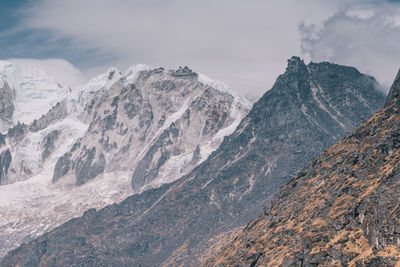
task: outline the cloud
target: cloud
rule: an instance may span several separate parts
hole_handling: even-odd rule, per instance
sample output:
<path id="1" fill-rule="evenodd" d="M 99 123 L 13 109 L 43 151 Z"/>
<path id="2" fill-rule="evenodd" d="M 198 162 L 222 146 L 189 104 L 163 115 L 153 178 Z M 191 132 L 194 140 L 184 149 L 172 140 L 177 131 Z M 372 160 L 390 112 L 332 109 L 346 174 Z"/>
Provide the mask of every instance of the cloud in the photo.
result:
<path id="1" fill-rule="evenodd" d="M 7 59 L 7 61 L 23 65 L 34 66 L 38 68 L 43 70 L 60 83 L 67 86 L 75 86 L 79 85 L 84 84 L 87 79 L 80 70 L 67 61 L 62 59 L 46 59 L 42 60 L 36 59 L 25 59 L 27 58 L 21 59 L 16 58 L 12 59 Z"/>
<path id="2" fill-rule="evenodd" d="M 397 67 L 389 73 L 389 68 L 393 67 L 396 56 L 389 57 L 389 53 L 384 53 L 384 49 L 395 51 L 387 42 L 369 62 L 361 52 L 370 52 L 383 41 L 369 36 L 367 28 L 372 27 L 372 33 L 386 40 L 387 36 L 382 30 L 398 35 L 396 31 L 383 22 L 388 16 L 387 11 L 383 12 L 384 18 L 379 20 L 376 10 L 386 10 L 388 5 L 394 6 L 396 4 L 374 0 L 268 0 L 254 0 L 250 1 L 238 0 L 102 0 L 37 0 L 24 7 L 21 24 L 17 28 L 30 33 L 29 47 L 24 47 L 24 39 L 17 44 L 6 47 L 16 47 L 21 58 L 25 54 L 33 58 L 32 53 L 40 53 L 40 58 L 53 57 L 64 58 L 80 68 L 86 77 L 105 71 L 111 64 L 123 70 L 130 65 L 142 63 L 156 67 L 176 68 L 180 65 L 188 65 L 197 71 L 227 83 L 236 91 L 254 100 L 271 87 L 279 74 L 283 72 L 286 66 L 286 60 L 295 54 L 314 61 L 329 60 L 339 63 L 358 66 L 362 71 L 374 74 L 385 83 Z M 387 70 L 380 70 L 378 64 L 387 66 Z M 375 22 L 386 27 L 373 26 Z M 353 40 L 357 37 L 364 41 Z M 396 38 L 389 37 L 395 42 Z"/>
<path id="3" fill-rule="evenodd" d="M 354 66 L 358 68 L 362 72 L 370 74 L 377 78 L 380 82 L 389 87 L 393 80 L 396 73 L 400 66 L 400 15 L 400 9 L 398 5 L 390 4 L 377 5 L 370 3 L 366 5 L 355 5 L 342 10 L 328 19 L 319 27 L 315 25 L 301 25 L 300 27 L 302 34 L 302 48 L 304 53 L 308 54 L 313 61 L 332 61 L 336 63 Z"/>
<path id="4" fill-rule="evenodd" d="M 154 66 L 176 67 L 180 65 L 188 65 L 198 71 L 228 83 L 231 87 L 244 95 L 259 96 L 271 87 L 277 76 L 285 69 L 286 59 L 294 55 L 301 55 L 298 23 L 306 17 L 312 22 L 319 21 L 334 13 L 334 4 L 322 4 L 317 0 L 273 0 L 269 1 L 259 0 L 248 1 L 216 0 L 150 0 L 146 1 L 132 0 L 128 1 L 124 0 L 72 0 L 66 1 L 42 0 L 26 11 L 24 25 L 34 30 L 45 30 L 51 32 L 56 39 L 68 38 L 70 44 L 80 47 L 89 47 L 96 50 L 98 54 L 111 54 L 113 59 L 106 62 L 123 69 L 133 64 L 142 63 Z M 79 65 L 83 62 L 74 63 Z"/>

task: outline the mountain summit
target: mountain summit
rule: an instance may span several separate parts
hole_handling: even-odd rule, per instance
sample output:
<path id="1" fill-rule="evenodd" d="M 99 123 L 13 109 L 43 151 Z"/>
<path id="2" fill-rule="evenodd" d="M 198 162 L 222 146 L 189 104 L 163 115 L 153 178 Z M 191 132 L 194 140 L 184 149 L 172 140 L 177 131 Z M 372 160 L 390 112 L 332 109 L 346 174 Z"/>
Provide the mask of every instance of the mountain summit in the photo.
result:
<path id="1" fill-rule="evenodd" d="M 17 124 L 18 122 L 28 124 L 46 113 L 53 106 L 67 96 L 68 88 L 60 84 L 45 72 L 35 67 L 18 64 L 0 60 L 0 133 L 7 132 L 7 129 Z"/>
<path id="2" fill-rule="evenodd" d="M 6 266 L 18 264 L 23 265 L 37 264 L 58 265 L 112 265 L 116 266 L 139 265 L 151 266 L 158 265 L 181 265 L 198 264 L 205 256 L 205 251 L 210 252 L 219 238 L 226 238 L 248 222 L 248 218 L 259 214 L 272 195 L 312 158 L 339 140 L 383 106 L 384 95 L 376 89 L 380 87 L 374 78 L 362 74 L 355 69 L 326 62 L 305 64 L 299 57 L 289 59 L 286 72 L 279 76 L 274 86 L 258 101 L 232 134 L 225 138 L 221 145 L 201 164 L 175 182 L 129 197 L 121 203 L 109 206 L 99 211 L 90 210 L 81 217 L 74 219 L 9 253 L 2 263 Z M 187 72 L 182 69 L 179 74 Z"/>

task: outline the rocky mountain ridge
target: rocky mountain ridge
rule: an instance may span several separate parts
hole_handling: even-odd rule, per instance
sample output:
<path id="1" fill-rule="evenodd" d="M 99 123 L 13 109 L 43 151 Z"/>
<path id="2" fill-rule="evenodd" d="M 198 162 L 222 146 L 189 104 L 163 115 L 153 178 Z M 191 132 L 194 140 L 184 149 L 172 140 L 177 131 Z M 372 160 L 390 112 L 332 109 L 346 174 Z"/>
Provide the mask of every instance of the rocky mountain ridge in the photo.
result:
<path id="1" fill-rule="evenodd" d="M 79 218 L 74 219 L 10 253 L 2 263 L 6 266 L 14 264 L 28 265 L 117 265 L 121 266 L 144 265 L 197 265 L 202 259 L 202 253 L 220 236 L 229 231 L 233 233 L 247 222 L 248 218 L 259 213 L 277 189 L 287 181 L 312 158 L 347 134 L 360 123 L 369 117 L 383 105 L 384 95 L 375 89 L 380 86 L 372 77 L 361 74 L 354 68 L 327 63 L 311 63 L 307 65 L 297 56 L 289 60 L 286 72 L 278 78 L 273 88 L 258 101 L 232 134 L 226 137 L 218 149 L 210 154 L 209 158 L 177 181 L 130 197 L 119 204 L 109 206 L 99 211 L 91 210 Z"/>
<path id="2" fill-rule="evenodd" d="M 398 266 L 400 262 L 400 212 L 399 208 L 400 186 L 400 71 L 392 86 L 384 108 L 352 133 L 316 158 L 304 169 L 277 193 L 262 214 L 248 224 L 243 231 L 208 261 L 208 266 L 380 266 Z"/>

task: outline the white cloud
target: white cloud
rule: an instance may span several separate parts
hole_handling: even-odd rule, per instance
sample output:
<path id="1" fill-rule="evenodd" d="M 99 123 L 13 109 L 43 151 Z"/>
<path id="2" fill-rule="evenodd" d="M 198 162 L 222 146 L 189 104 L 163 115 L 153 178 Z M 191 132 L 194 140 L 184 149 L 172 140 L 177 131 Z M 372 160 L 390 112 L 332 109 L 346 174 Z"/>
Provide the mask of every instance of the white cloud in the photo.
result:
<path id="1" fill-rule="evenodd" d="M 303 39 L 302 45 L 305 53 L 309 54 L 312 61 L 332 61 L 339 64 L 351 65 L 356 67 L 361 71 L 372 75 L 385 85 L 389 87 L 393 80 L 397 71 L 400 66 L 400 36 L 399 13 L 400 9 L 398 5 L 390 4 L 386 4 L 378 6 L 370 4 L 366 5 L 356 5 L 343 10 L 326 20 L 320 28 L 310 25 L 302 27 Z"/>
<path id="2" fill-rule="evenodd" d="M 117 60 L 108 63 L 123 69 L 133 64 L 142 63 L 154 66 L 176 67 L 180 65 L 188 65 L 198 71 L 228 83 L 231 87 L 244 95 L 259 96 L 271 87 L 277 76 L 285 69 L 286 59 L 294 55 L 301 55 L 298 23 L 305 18 L 309 21 L 318 22 L 335 11 L 335 4 L 323 4 L 316 0 L 269 0 L 238 1 L 226 0 L 166 0 L 132 1 L 118 0 L 72 0 L 66 1 L 44 0 L 27 12 L 25 23 L 26 27 L 49 30 L 58 38 L 70 38 L 79 46 L 91 47 L 103 52 L 112 54 Z"/>
<path id="3" fill-rule="evenodd" d="M 380 69 L 382 64 L 392 69 L 396 57 L 389 58 L 389 52 L 384 54 L 384 49 L 396 52 L 390 42 L 397 39 L 386 34 L 400 34 L 388 27 L 381 27 L 383 22 L 377 19 L 379 11 L 375 0 L 268 0 L 218 0 L 112 0 L 41 0 L 25 12 L 23 27 L 30 29 L 36 29 L 50 31 L 55 39 L 62 40 L 66 38 L 71 41 L 69 45 L 92 48 L 99 54 L 111 55 L 115 60 L 104 62 L 105 66 L 101 66 L 84 72 L 94 74 L 92 70 L 107 69 L 109 65 L 114 65 L 122 70 L 133 64 L 142 63 L 153 66 L 176 67 L 180 65 L 188 65 L 198 71 L 225 82 L 240 93 L 254 99 L 262 94 L 272 86 L 277 76 L 285 70 L 286 59 L 296 54 L 315 61 L 330 60 L 343 64 L 354 65 L 363 71 L 377 75 L 380 80 L 385 82 L 397 67 L 388 74 Z M 365 53 L 373 51 L 374 47 L 378 47 L 378 53 L 369 61 Z M 303 22 L 305 26 L 301 35 L 298 25 Z M 380 47 L 381 40 L 391 40 Z M 372 26 L 372 32 L 366 31 Z"/>
<path id="4" fill-rule="evenodd" d="M 25 59 L 27 58 L 21 59 L 15 58 L 6 60 L 15 63 L 24 65 L 33 66 L 43 70 L 60 83 L 67 86 L 75 86 L 83 84 L 87 79 L 80 70 L 67 61 L 62 59 Z"/>

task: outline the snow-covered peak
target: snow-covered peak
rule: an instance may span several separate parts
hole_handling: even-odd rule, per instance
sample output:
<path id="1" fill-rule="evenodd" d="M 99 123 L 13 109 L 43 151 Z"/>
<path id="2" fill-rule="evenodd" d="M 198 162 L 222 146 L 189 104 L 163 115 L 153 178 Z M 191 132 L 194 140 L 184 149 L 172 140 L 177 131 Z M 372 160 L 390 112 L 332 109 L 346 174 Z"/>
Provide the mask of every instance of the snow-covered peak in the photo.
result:
<path id="1" fill-rule="evenodd" d="M 104 89 L 109 89 L 115 82 L 121 78 L 121 73 L 117 68 L 113 67 L 112 67 L 108 69 L 108 71 L 95 77 L 91 79 L 85 84 L 74 89 L 69 97 L 69 98 L 74 100 L 79 101 L 84 97 L 88 95 L 91 92 L 95 92 Z"/>
<path id="2" fill-rule="evenodd" d="M 203 74 L 199 73 L 198 76 L 198 81 L 215 89 L 228 94 L 232 95 L 235 99 L 235 101 L 240 103 L 244 106 L 249 109 L 251 109 L 252 105 L 249 101 L 235 92 L 230 89 L 228 85 L 221 81 L 217 80 L 215 80 Z"/>
<path id="3" fill-rule="evenodd" d="M 130 66 L 125 73 L 124 76 L 125 79 L 128 84 L 130 83 L 134 83 L 136 80 L 138 76 L 141 71 L 150 70 L 151 70 L 151 67 L 143 64 L 138 64 L 136 65 Z"/>
<path id="4" fill-rule="evenodd" d="M 6 143 L 0 152 L 9 153 L 12 159 L 7 163 L 7 169 L 14 170 L 0 177 L 0 215 L 0 240 L 7 240 L 0 247 L 0 258 L 9 249 L 34 236 L 47 231 L 90 208 L 100 208 L 119 201 L 131 194 L 172 182 L 190 171 L 207 158 L 209 154 L 217 148 L 225 136 L 233 132 L 241 120 L 248 112 L 246 101 L 232 92 L 222 83 L 202 76 L 202 83 L 197 80 L 197 74 L 186 67 L 175 70 L 155 69 L 145 65 L 135 65 L 128 68 L 123 74 L 116 68 L 111 68 L 106 72 L 93 78 L 84 85 L 67 89 L 62 102 L 50 110 L 47 114 L 30 125 L 21 127 L 21 135 L 7 137 Z M 15 221 L 22 222 L 9 228 Z M 30 109 L 30 105 L 25 104 L 26 111 Z M 142 71 L 149 71 L 142 75 L 138 75 Z M 9 103 L 15 98 L 11 95 Z"/>
<path id="5" fill-rule="evenodd" d="M 0 72 L 1 82 L 4 86 L 4 80 L 15 90 L 16 95 L 14 104 L 15 108 L 12 119 L 14 123 L 18 122 L 29 123 L 45 114 L 49 109 L 66 96 L 67 91 L 65 87 L 61 85 L 53 78 L 44 71 L 32 66 L 17 64 L 6 61 L 0 61 Z"/>

